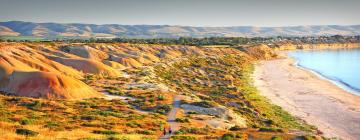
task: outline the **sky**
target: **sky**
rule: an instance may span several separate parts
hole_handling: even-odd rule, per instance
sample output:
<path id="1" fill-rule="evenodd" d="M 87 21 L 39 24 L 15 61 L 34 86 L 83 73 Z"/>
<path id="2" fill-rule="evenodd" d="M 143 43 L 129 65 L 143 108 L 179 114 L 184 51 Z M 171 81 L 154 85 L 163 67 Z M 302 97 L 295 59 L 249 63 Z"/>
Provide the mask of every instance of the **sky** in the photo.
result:
<path id="1" fill-rule="evenodd" d="M 360 24 L 360 0 L 0 0 L 0 21 L 13 21 L 46 22 L 69 23 L 109 24 L 115 24 L 132 25 L 136 24 L 159 25 L 207 26 L 216 26 L 220 27 L 225 26 L 263 26 L 270 27 L 285 26 L 308 25 L 353 25 Z"/>

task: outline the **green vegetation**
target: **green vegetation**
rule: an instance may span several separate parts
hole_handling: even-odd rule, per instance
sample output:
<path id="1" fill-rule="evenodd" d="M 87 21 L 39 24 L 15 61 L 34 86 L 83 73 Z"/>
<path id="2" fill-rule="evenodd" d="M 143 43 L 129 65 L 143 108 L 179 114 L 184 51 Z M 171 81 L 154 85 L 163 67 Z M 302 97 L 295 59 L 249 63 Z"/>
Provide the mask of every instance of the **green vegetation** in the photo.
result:
<path id="1" fill-rule="evenodd" d="M 171 139 L 174 140 L 196 140 L 196 138 L 192 136 L 171 136 Z"/>
<path id="2" fill-rule="evenodd" d="M 190 103 L 194 105 L 208 108 L 217 106 L 217 104 L 230 107 L 235 111 L 240 114 L 246 119 L 249 126 L 255 128 L 260 128 L 261 132 L 265 130 L 275 132 L 285 132 L 289 129 L 297 129 L 307 131 L 311 131 L 313 127 L 302 123 L 278 106 L 272 104 L 264 97 L 258 94 L 258 92 L 254 86 L 253 88 L 251 76 L 253 69 L 253 60 L 248 55 L 236 55 L 229 54 L 221 56 L 221 55 L 215 57 L 190 57 L 189 60 L 175 63 L 170 67 L 156 67 L 155 71 L 164 83 L 166 83 L 171 86 L 176 86 L 181 92 L 188 93 L 198 93 L 195 95 L 204 101 Z M 218 81 L 220 85 L 208 85 L 208 81 Z M 236 107 L 230 106 L 229 102 L 238 104 Z M 230 82 L 228 77 L 232 77 Z M 229 86 L 232 81 L 233 86 Z M 196 78 L 198 80 L 192 80 Z"/>
<path id="3" fill-rule="evenodd" d="M 94 130 L 93 133 L 98 134 L 111 135 L 117 134 L 119 133 L 111 130 Z"/>
<path id="4" fill-rule="evenodd" d="M 200 102 L 195 102 L 191 103 L 191 105 L 200 106 L 200 107 L 209 108 L 215 107 L 218 105 L 216 103 L 209 101 L 202 101 Z"/>
<path id="5" fill-rule="evenodd" d="M 174 95 L 187 96 L 182 99 L 181 103 L 200 107 L 204 110 L 215 110 L 226 111 L 224 116 L 218 115 L 207 115 L 201 111 L 177 111 L 175 120 L 182 128 L 174 133 L 173 139 L 222 139 L 226 140 L 233 139 L 245 139 L 249 136 L 256 138 L 271 139 L 274 135 L 285 139 L 296 137 L 288 130 L 302 131 L 306 134 L 312 134 L 313 127 L 302 123 L 278 106 L 271 104 L 267 99 L 260 95 L 252 83 L 251 75 L 253 71 L 254 57 L 243 52 L 238 48 L 215 48 L 207 46 L 207 48 L 191 47 L 195 51 L 200 48 L 205 55 L 181 55 L 182 59 L 172 61 L 168 64 L 160 64 L 153 67 L 149 64 L 150 70 L 146 72 L 131 68 L 124 70 L 131 78 L 122 77 L 118 78 L 100 77 L 93 75 L 85 75 L 83 81 L 98 91 L 105 91 L 110 94 L 131 97 L 127 99 L 110 99 L 96 98 L 77 100 L 49 99 L 50 100 L 21 97 L 6 96 L 0 95 L 0 110 L 1 130 L 12 130 L 6 135 L 14 135 L 19 137 L 32 131 L 47 136 L 70 134 L 77 139 L 135 139 L 158 138 L 164 128 L 168 128 L 165 115 L 172 109 Z M 235 126 L 228 129 L 214 129 L 208 120 L 214 119 L 226 125 L 233 122 L 240 115 L 246 122 L 247 127 L 243 129 L 242 123 L 235 123 L 241 126 Z M 241 39 L 231 38 L 208 38 L 208 42 L 192 45 L 205 45 L 222 44 L 233 45 L 241 43 Z M 164 85 L 172 90 L 162 90 L 154 88 L 148 90 L 147 86 L 142 86 L 142 83 L 166 84 Z M 175 42 L 182 39 L 174 39 L 175 43 L 191 44 L 194 40 L 183 38 L 181 42 Z M 14 130 L 21 127 L 27 128 L 20 133 Z M 174 43 L 165 39 L 163 43 Z M 197 40 L 206 41 L 206 38 Z"/>
<path id="6" fill-rule="evenodd" d="M 241 133 L 235 134 L 231 133 L 228 133 L 224 134 L 221 138 L 221 140 L 233 140 L 246 139 L 245 135 Z"/>
<path id="7" fill-rule="evenodd" d="M 232 127 L 228 130 L 233 131 L 238 131 L 242 129 L 242 128 L 236 125 Z"/>
<path id="8" fill-rule="evenodd" d="M 16 41 L 46 41 L 48 40 L 42 37 L 28 36 L 1 36 L 0 38 L 1 40 Z"/>
<path id="9" fill-rule="evenodd" d="M 212 129 L 208 128 L 209 127 L 199 128 L 192 127 L 188 128 L 182 128 L 175 132 L 175 134 L 179 135 L 184 134 L 191 134 L 204 135 L 208 134 L 212 132 Z"/>
<path id="10" fill-rule="evenodd" d="M 272 140 L 283 140 L 283 138 L 278 136 L 275 136 L 270 139 Z"/>
<path id="11" fill-rule="evenodd" d="M 176 122 L 185 123 L 189 123 L 191 121 L 187 118 L 176 118 L 175 120 Z"/>
<path id="12" fill-rule="evenodd" d="M 33 136 L 35 136 L 39 134 L 40 133 L 31 130 L 19 128 L 17 130 L 16 128 L 16 133 L 20 135 Z"/>
<path id="13" fill-rule="evenodd" d="M 4 129 L 6 129 L 7 135 L 21 135 L 34 136 L 34 138 L 39 134 L 43 135 L 44 132 L 49 133 L 53 135 L 57 134 L 68 133 L 79 138 L 86 138 L 92 135 L 100 134 L 107 135 L 118 135 L 129 134 L 148 135 L 153 136 L 161 132 L 160 128 L 164 125 L 166 118 L 155 114 L 139 114 L 134 111 L 126 104 L 120 100 L 107 100 L 99 98 L 95 98 L 80 100 L 52 100 L 38 99 L 23 97 L 16 97 L 0 95 L 0 114 L 2 114 L 1 120 L 2 126 L 0 130 L 5 132 Z M 8 131 L 20 126 L 23 125 L 27 129 L 19 128 L 12 131 Z M 77 135 L 76 133 L 80 131 Z"/>
<path id="14" fill-rule="evenodd" d="M 156 113 L 165 114 L 166 114 L 171 110 L 172 106 L 168 105 L 159 105 L 155 110 Z"/>

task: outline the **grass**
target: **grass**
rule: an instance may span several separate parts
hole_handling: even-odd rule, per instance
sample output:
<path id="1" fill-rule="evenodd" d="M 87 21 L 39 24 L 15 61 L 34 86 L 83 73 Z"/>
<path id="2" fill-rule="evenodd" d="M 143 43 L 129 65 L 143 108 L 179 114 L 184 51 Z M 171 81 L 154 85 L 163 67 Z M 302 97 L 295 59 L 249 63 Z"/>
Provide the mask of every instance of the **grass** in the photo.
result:
<path id="1" fill-rule="evenodd" d="M 137 134 L 147 138 L 155 138 L 159 132 L 160 133 L 166 119 L 165 117 L 154 114 L 139 114 L 133 111 L 130 107 L 119 100 L 105 100 L 100 98 L 96 98 L 81 100 L 53 100 L 37 99 L 22 97 L 13 97 L 0 95 L 0 114 L 2 114 L 0 125 L 0 131 L 4 132 L 2 137 L 6 139 L 13 138 L 17 138 L 26 135 L 31 136 L 35 139 L 65 138 L 70 137 L 77 139 L 84 138 L 106 139 L 107 136 L 100 136 L 103 135 L 115 135 L 116 138 L 121 138 L 116 135 L 119 135 Z M 130 122 L 137 125 L 133 127 L 135 125 L 126 125 L 127 122 Z M 23 129 L 18 127 L 22 125 Z M 19 128 L 17 131 L 13 128 Z"/>
<path id="2" fill-rule="evenodd" d="M 280 107 L 270 103 L 268 99 L 260 95 L 252 83 L 251 75 L 254 69 L 253 64 L 255 60 L 246 55 L 237 54 L 239 55 L 225 54 L 227 55 L 219 55 L 216 57 L 190 57 L 189 60 L 175 63 L 171 66 L 167 67 L 155 67 L 155 73 L 159 76 L 159 80 L 170 86 L 175 86 L 180 92 L 189 93 L 198 93 L 195 95 L 204 101 L 191 103 L 194 105 L 208 108 L 222 105 L 232 109 L 246 119 L 249 127 L 256 129 L 260 128 L 261 131 L 265 131 L 273 133 L 285 133 L 290 129 L 295 129 L 308 132 L 314 131 L 314 127 L 306 124 L 298 120 Z M 237 106 L 229 106 L 230 101 L 239 105 Z M 198 82 L 200 81 L 211 81 L 215 83 L 210 85 L 206 82 Z M 186 130 L 180 130 L 179 133 L 190 133 Z M 227 80 L 232 76 L 232 80 Z M 197 131 L 189 131 L 193 133 Z M 197 80 L 192 80 L 196 78 Z"/>

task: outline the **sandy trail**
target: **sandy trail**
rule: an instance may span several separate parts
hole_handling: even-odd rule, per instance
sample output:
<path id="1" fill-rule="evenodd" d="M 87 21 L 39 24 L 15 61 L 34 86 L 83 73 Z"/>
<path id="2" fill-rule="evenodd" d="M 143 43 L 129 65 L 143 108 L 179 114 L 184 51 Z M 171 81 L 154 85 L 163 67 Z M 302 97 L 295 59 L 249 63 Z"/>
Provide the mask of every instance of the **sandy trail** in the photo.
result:
<path id="1" fill-rule="evenodd" d="M 176 131 L 179 129 L 179 124 L 175 121 L 177 112 L 179 109 L 181 104 L 181 100 L 179 95 L 175 95 L 173 101 L 173 105 L 171 111 L 168 113 L 167 118 L 168 118 L 167 121 L 169 125 L 169 126 L 172 130 L 173 133 L 169 135 L 168 132 L 168 127 L 167 130 L 167 135 L 161 137 L 159 138 L 163 140 L 168 139 L 172 138 L 171 137 L 174 133 Z"/>
<path id="2" fill-rule="evenodd" d="M 339 137 L 350 140 L 356 140 L 360 139 L 360 97 L 347 92 L 328 81 L 321 78 L 310 72 L 295 66 L 292 59 L 288 58 L 286 59 L 282 59 L 260 62 L 256 67 L 254 74 L 255 85 L 261 93 L 263 95 L 270 99 L 273 103 L 279 105 L 292 114 L 304 120 L 310 124 L 317 126 L 324 134 L 327 137 Z"/>

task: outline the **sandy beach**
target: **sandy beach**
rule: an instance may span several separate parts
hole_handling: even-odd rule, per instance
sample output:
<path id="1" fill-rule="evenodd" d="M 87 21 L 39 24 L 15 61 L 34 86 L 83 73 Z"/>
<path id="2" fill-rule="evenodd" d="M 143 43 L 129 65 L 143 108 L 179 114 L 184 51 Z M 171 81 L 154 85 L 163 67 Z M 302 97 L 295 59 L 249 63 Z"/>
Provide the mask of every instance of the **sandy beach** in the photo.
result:
<path id="1" fill-rule="evenodd" d="M 294 64 L 294 60 L 287 58 L 285 59 L 280 59 L 267 61 L 263 61 L 257 64 L 254 74 L 255 85 L 263 96 L 264 95 L 274 103 L 282 107 L 290 113 L 312 125 L 316 126 L 319 130 L 323 132 L 325 137 L 339 137 L 346 140 L 360 140 L 360 96 L 353 95 L 338 87 L 329 81 L 319 77 L 311 72 L 298 67 Z"/>

